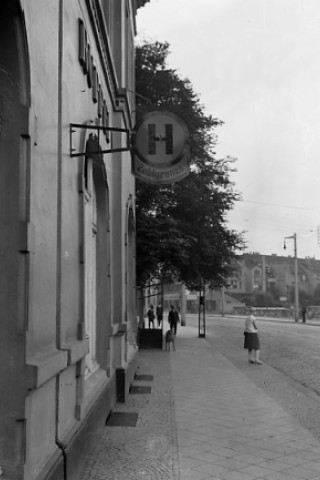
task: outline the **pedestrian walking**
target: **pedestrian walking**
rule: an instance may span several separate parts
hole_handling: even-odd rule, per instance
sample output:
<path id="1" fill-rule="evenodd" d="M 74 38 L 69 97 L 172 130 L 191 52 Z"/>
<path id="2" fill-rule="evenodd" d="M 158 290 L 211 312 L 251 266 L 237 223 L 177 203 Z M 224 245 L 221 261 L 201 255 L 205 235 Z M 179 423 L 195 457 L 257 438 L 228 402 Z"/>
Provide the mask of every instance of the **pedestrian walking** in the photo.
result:
<path id="1" fill-rule="evenodd" d="M 174 305 L 171 305 L 171 308 L 168 315 L 168 320 L 170 327 L 170 329 L 173 333 L 175 337 L 177 333 L 177 324 L 178 324 L 180 320 L 178 312 L 175 308 Z"/>
<path id="2" fill-rule="evenodd" d="M 262 365 L 262 362 L 260 360 L 260 340 L 258 335 L 258 331 L 256 319 L 254 315 L 254 310 L 252 307 L 250 310 L 250 315 L 247 316 L 245 320 L 244 341 L 244 349 L 248 349 L 248 362 L 251 364 Z"/>
<path id="3" fill-rule="evenodd" d="M 161 303 L 159 303 L 156 310 L 156 313 L 158 325 L 159 329 L 162 325 L 163 317 L 163 309 Z"/>
<path id="4" fill-rule="evenodd" d="M 301 311 L 302 315 L 302 322 L 305 323 L 306 323 L 306 318 L 307 310 L 306 306 L 303 306 Z"/>
<path id="5" fill-rule="evenodd" d="M 151 328 L 151 324 L 152 324 L 152 328 L 154 328 L 154 320 L 155 318 L 154 309 L 153 305 L 150 305 L 147 314 L 148 319 L 149 329 Z"/>

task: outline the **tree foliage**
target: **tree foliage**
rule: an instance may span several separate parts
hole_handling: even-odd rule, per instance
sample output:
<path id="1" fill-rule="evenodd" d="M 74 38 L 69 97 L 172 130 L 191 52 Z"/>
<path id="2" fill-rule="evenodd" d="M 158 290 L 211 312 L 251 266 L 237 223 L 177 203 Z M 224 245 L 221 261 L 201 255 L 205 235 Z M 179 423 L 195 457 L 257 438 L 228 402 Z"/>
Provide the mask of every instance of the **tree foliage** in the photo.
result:
<path id="1" fill-rule="evenodd" d="M 166 62 L 169 51 L 169 44 L 156 42 L 142 44 L 136 48 L 136 78 L 137 122 L 147 112 L 159 109 L 173 112 L 184 120 L 190 133 L 191 174 L 182 181 L 167 185 L 156 186 L 137 180 L 136 196 L 137 216 L 137 282 L 139 286 L 145 285 L 151 277 L 156 277 L 166 282 L 176 278 L 185 282 L 189 288 L 198 288 L 200 281 L 212 285 L 222 285 L 228 272 L 228 267 L 236 249 L 242 247 L 242 236 L 228 227 L 225 218 L 226 214 L 233 206 L 238 197 L 230 178 L 230 174 L 234 168 L 234 158 L 216 159 L 214 149 L 217 140 L 215 129 L 224 122 L 206 114 L 188 79 L 181 79 L 175 70 L 166 68 Z"/>

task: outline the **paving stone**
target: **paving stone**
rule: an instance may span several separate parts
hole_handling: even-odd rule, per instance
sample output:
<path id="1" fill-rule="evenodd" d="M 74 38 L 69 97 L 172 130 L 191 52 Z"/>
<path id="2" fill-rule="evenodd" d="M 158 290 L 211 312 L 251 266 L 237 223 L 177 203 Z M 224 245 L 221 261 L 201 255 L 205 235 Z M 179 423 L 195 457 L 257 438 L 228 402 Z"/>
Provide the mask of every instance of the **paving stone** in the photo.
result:
<path id="1" fill-rule="evenodd" d="M 170 358 L 167 353 L 157 350 L 141 350 L 140 355 L 140 372 L 148 372 L 148 376 L 139 376 L 133 381 L 135 385 L 148 386 L 152 387 L 150 393 L 130 394 L 125 404 L 118 403 L 112 413 L 133 412 L 138 413 L 138 419 L 135 427 L 126 427 L 119 426 L 115 428 L 106 426 L 101 440 L 100 449 L 96 448 L 94 461 L 90 461 L 82 480 L 139 480 L 144 478 L 148 480 L 178 480 L 178 458 L 177 441 L 170 371 Z"/>
<path id="2" fill-rule="evenodd" d="M 237 367 L 236 355 L 243 356 L 243 351 L 233 351 L 232 361 L 221 352 L 222 342 L 219 350 L 212 347 L 208 341 L 197 336 L 197 329 L 189 327 L 180 327 L 176 341 L 176 350 L 169 352 L 158 350 L 141 350 L 140 355 L 140 371 L 152 376 L 152 381 L 136 377 L 134 384 L 152 386 L 150 394 L 129 395 L 126 404 L 117 404 L 114 412 L 135 412 L 139 415 L 135 427 L 119 426 L 115 428 L 106 426 L 97 443 L 95 452 L 88 461 L 82 480 L 190 480 L 292 480 L 296 478 L 310 480 L 320 479 L 320 442 L 293 416 L 253 381 L 242 368 Z M 272 382 L 273 370 L 269 369 L 269 376 Z M 275 373 L 275 382 L 280 381 Z"/>

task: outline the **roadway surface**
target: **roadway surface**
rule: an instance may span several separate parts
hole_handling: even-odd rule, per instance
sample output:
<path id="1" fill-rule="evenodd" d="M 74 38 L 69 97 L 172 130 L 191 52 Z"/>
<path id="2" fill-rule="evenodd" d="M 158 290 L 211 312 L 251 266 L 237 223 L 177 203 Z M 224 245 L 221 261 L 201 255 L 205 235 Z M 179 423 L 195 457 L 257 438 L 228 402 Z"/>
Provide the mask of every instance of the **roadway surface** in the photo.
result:
<path id="1" fill-rule="evenodd" d="M 225 356 L 261 388 L 283 406 L 287 411 L 296 416 L 303 425 L 320 440 L 320 326 L 278 320 L 257 318 L 261 347 L 260 357 L 264 366 L 248 365 L 247 358 L 247 351 L 243 349 L 244 318 L 206 316 L 206 339 L 214 348 Z M 198 315 L 187 315 L 187 325 L 198 327 Z M 243 350 L 243 362 L 239 364 L 239 349 Z M 277 374 L 271 376 L 271 372 Z"/>

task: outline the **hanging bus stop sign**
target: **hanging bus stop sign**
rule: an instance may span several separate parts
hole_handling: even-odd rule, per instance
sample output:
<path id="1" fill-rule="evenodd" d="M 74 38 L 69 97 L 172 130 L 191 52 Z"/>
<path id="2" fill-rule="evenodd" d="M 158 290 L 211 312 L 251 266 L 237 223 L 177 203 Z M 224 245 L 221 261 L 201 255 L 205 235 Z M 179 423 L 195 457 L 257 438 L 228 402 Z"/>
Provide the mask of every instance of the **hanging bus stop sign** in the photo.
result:
<path id="1" fill-rule="evenodd" d="M 189 160 L 190 155 L 189 150 L 189 132 L 184 122 L 176 115 L 170 112 L 162 111 L 157 111 L 146 114 L 136 128 L 135 138 L 133 150 L 133 172 L 136 177 L 148 183 L 159 184 L 167 184 L 179 181 L 185 177 L 190 173 Z"/>

